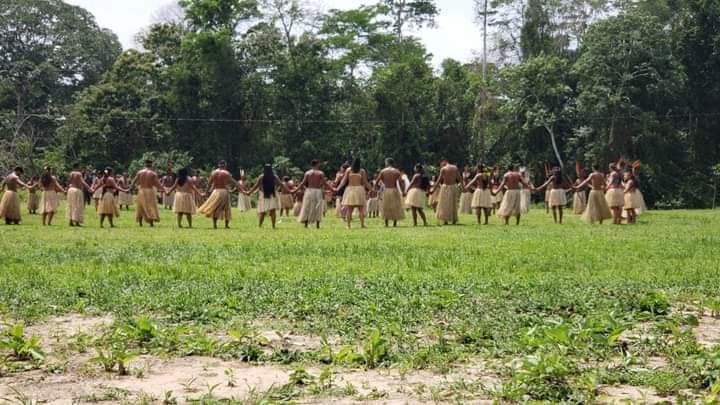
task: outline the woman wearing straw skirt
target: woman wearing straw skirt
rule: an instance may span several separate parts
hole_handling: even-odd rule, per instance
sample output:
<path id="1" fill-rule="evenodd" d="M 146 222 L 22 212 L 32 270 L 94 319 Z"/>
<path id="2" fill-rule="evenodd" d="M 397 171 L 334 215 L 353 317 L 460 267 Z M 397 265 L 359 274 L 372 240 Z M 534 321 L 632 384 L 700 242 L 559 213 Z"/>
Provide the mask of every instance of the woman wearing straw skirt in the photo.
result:
<path id="1" fill-rule="evenodd" d="M 429 178 L 425 175 L 424 168 L 419 162 L 414 168 L 414 174 L 412 180 L 410 181 L 409 188 L 406 199 L 406 205 L 411 208 L 414 226 L 418 226 L 417 217 L 419 215 L 423 222 L 423 226 L 427 226 L 427 220 L 424 211 L 427 192 L 430 190 L 430 183 Z"/>
<path id="2" fill-rule="evenodd" d="M 488 225 L 489 215 L 490 217 L 493 207 L 493 197 L 490 188 L 490 178 L 484 173 L 484 169 L 482 165 L 478 165 L 477 175 L 468 184 L 469 188 L 471 186 L 475 187 L 471 204 L 471 208 L 475 210 L 477 217 L 478 224 Z M 484 215 L 484 223 L 482 218 Z"/>
<path id="3" fill-rule="evenodd" d="M 66 192 L 58 182 L 56 177 L 52 175 L 51 168 L 46 166 L 40 180 L 40 185 L 42 189 L 42 194 L 40 206 L 40 212 L 42 216 L 42 222 L 43 226 L 52 224 L 53 217 L 57 211 L 59 203 L 58 192 Z"/>
<path id="4" fill-rule="evenodd" d="M 172 187 L 164 189 L 166 194 L 170 194 L 174 193 L 173 207 L 173 211 L 177 216 L 177 223 L 179 228 L 182 228 L 182 216 L 186 217 L 189 228 L 192 228 L 192 217 L 196 212 L 196 195 L 202 194 L 197 188 L 190 176 L 188 168 L 184 168 L 179 171 L 176 180 Z"/>
<path id="5" fill-rule="evenodd" d="M 258 179 L 256 183 L 245 195 L 251 195 L 257 190 L 259 194 L 257 210 L 259 222 L 259 227 L 262 227 L 266 216 L 270 216 L 273 230 L 276 226 L 276 212 L 280 207 L 279 200 L 277 194 L 277 189 L 282 185 L 282 181 L 275 174 L 271 164 L 266 164 L 262 175 Z"/>
<path id="6" fill-rule="evenodd" d="M 465 166 L 462 176 L 463 183 L 462 184 L 463 188 L 460 199 L 459 210 L 460 214 L 472 214 L 472 208 L 471 206 L 473 194 L 474 191 L 472 187 L 467 187 L 467 186 L 474 176 L 469 167 Z"/>
<path id="7" fill-rule="evenodd" d="M 604 192 L 605 184 L 605 177 L 603 173 L 599 171 L 599 165 L 596 164 L 592 166 L 593 172 L 581 183 L 573 188 L 576 192 L 589 185 L 592 187 L 588 197 L 585 211 L 581 217 L 582 220 L 591 224 L 597 222 L 602 224 L 604 220 L 612 218 L 612 214 L 605 198 Z"/>
<path id="8" fill-rule="evenodd" d="M 624 206 L 625 216 L 628 224 L 637 224 L 637 217 L 647 209 L 643 196 L 639 189 L 639 183 L 633 169 L 633 173 L 629 172 L 625 172 Z"/>
<path id="9" fill-rule="evenodd" d="M 38 176 L 33 176 L 28 184 L 28 199 L 27 206 L 28 212 L 31 216 L 37 214 L 37 210 L 39 209 L 40 197 L 37 193 L 37 189 L 40 185 Z"/>
<path id="10" fill-rule="evenodd" d="M 251 187 L 248 181 L 244 170 L 241 170 L 240 175 L 240 179 L 237 184 L 238 198 L 237 206 L 239 211 L 242 213 L 251 210 L 252 206 L 251 199 L 245 192 Z"/>
<path id="11" fill-rule="evenodd" d="M 291 211 L 294 205 L 292 193 L 290 191 L 294 188 L 294 184 L 289 176 L 283 176 L 282 183 L 280 191 L 280 214 L 281 218 L 284 215 L 288 217 L 291 215 Z"/>
<path id="12" fill-rule="evenodd" d="M 345 216 L 347 223 L 347 228 L 351 230 L 352 222 L 352 217 L 355 210 L 357 210 L 360 220 L 361 228 L 365 228 L 365 213 L 367 201 L 366 193 L 370 186 L 367 173 L 361 166 L 361 162 L 359 158 L 355 158 L 352 163 L 351 167 L 347 169 L 340 183 L 339 188 L 344 189 L 342 204 L 345 210 Z"/>
<path id="13" fill-rule="evenodd" d="M 607 203 L 611 210 L 613 217 L 613 223 L 619 226 L 622 222 L 622 213 L 624 205 L 624 187 L 622 183 L 623 177 L 619 169 L 616 164 L 610 164 L 609 166 L 610 172 L 607 177 L 606 192 L 605 196 Z"/>
<path id="14" fill-rule="evenodd" d="M 545 189 L 549 191 L 548 203 L 551 208 L 554 222 L 561 224 L 563 223 L 563 209 L 567 204 L 567 189 L 570 188 L 567 183 L 563 179 L 561 169 L 558 167 L 553 168 L 551 178 L 535 190 L 539 190 L 537 191 Z"/>
<path id="15" fill-rule="evenodd" d="M 116 204 L 115 195 L 117 191 L 123 191 L 128 192 L 128 189 L 121 189 L 117 184 L 114 178 L 112 169 L 108 167 L 102 173 L 102 175 L 93 191 L 94 194 L 100 189 L 101 198 L 99 202 L 97 211 L 100 218 L 100 227 L 103 228 L 105 219 L 109 220 L 110 227 L 114 228 L 113 218 L 119 217 L 119 211 Z"/>

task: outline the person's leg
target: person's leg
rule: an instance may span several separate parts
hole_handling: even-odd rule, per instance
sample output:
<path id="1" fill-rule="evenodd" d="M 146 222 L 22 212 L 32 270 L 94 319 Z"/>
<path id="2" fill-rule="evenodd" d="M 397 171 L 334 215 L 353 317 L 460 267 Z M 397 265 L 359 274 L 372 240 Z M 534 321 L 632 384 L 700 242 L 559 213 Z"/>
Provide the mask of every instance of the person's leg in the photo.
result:
<path id="1" fill-rule="evenodd" d="M 489 218 L 491 214 L 491 209 L 487 208 L 483 211 L 485 211 L 484 220 L 484 225 L 488 225 L 489 223 Z"/>
<path id="2" fill-rule="evenodd" d="M 365 216 L 364 207 L 358 207 L 358 211 L 360 219 L 361 228 L 366 228 L 365 223 Z"/>
<path id="3" fill-rule="evenodd" d="M 423 226 L 427 226 L 427 221 L 425 213 L 424 215 L 424 211 L 422 208 L 418 208 L 418 213 L 420 216 L 423 222 Z"/>
<path id="4" fill-rule="evenodd" d="M 42 225 L 45 226 L 46 224 L 47 213 L 43 212 L 42 215 Z"/>
<path id="5" fill-rule="evenodd" d="M 393 223 L 393 227 L 397 227 L 397 220 L 394 220 Z"/>
<path id="6" fill-rule="evenodd" d="M 478 226 L 482 224 L 482 213 L 483 209 L 481 208 L 476 208 L 476 213 Z"/>
<path id="7" fill-rule="evenodd" d="M 177 224 L 179 228 L 182 228 L 182 213 L 177 213 Z"/>
<path id="8" fill-rule="evenodd" d="M 276 227 L 276 210 L 271 210 L 270 213 L 272 228 L 275 229 Z"/>
<path id="9" fill-rule="evenodd" d="M 138 220 L 139 226 L 142 227 L 143 227 L 143 220 L 141 216 Z"/>
<path id="10" fill-rule="evenodd" d="M 260 229 L 263 225 L 266 213 L 259 213 L 258 215 L 259 223 L 259 224 Z"/>
<path id="11" fill-rule="evenodd" d="M 230 221 L 229 219 L 225 219 L 225 229 L 230 229 Z"/>
<path id="12" fill-rule="evenodd" d="M 503 216 L 504 223 L 506 226 L 510 224 L 509 223 L 510 216 L 505 216 L 504 218 Z"/>
<path id="13" fill-rule="evenodd" d="M 101 214 L 100 217 L 100 228 L 103 228 L 104 226 L 105 214 Z"/>
<path id="14" fill-rule="evenodd" d="M 113 220 L 114 216 L 112 215 L 108 215 L 108 220 L 111 228 L 114 228 L 114 218 Z"/>
<path id="15" fill-rule="evenodd" d="M 415 207 L 411 207 L 413 223 L 413 226 L 417 227 L 417 217 L 418 213 L 417 212 L 417 208 Z"/>
<path id="16" fill-rule="evenodd" d="M 552 211 L 554 223 L 557 223 L 558 221 L 557 208 L 558 207 L 554 206 L 552 207 Z"/>
<path id="17" fill-rule="evenodd" d="M 154 227 L 155 222 L 156 221 L 152 220 L 147 221 L 149 222 L 150 227 Z"/>
<path id="18" fill-rule="evenodd" d="M 388 227 L 389 225 L 389 220 L 385 220 L 385 227 Z"/>
<path id="19" fill-rule="evenodd" d="M 316 229 L 320 229 L 320 221 L 317 221 L 316 224 Z"/>
<path id="20" fill-rule="evenodd" d="M 348 207 L 347 209 L 348 211 L 346 217 L 346 225 L 347 229 L 351 229 L 352 215 L 353 215 L 354 207 Z"/>
<path id="21" fill-rule="evenodd" d="M 516 217 L 516 225 L 519 225 L 520 224 L 521 214 L 517 214 Z"/>
<path id="22" fill-rule="evenodd" d="M 559 224 L 563 224 L 563 207 L 561 206 L 558 207 L 559 220 Z"/>
<path id="23" fill-rule="evenodd" d="M 215 217 L 213 217 L 213 228 L 216 229 L 217 229 L 217 218 Z"/>
<path id="24" fill-rule="evenodd" d="M 186 214 L 187 216 L 188 227 L 191 228 L 192 228 L 192 215 L 190 214 Z"/>

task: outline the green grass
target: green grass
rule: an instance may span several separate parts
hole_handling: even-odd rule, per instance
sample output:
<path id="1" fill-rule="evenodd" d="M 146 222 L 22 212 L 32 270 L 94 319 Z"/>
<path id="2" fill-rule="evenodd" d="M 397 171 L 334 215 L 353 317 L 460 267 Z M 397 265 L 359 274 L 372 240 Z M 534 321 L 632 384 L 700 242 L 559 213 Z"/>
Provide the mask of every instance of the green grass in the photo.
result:
<path id="1" fill-rule="evenodd" d="M 472 356 L 498 360 L 497 372 L 508 382 L 499 397 L 515 399 L 583 400 L 594 394 L 587 364 L 619 357 L 628 350 L 617 343 L 615 335 L 641 321 L 684 323 L 672 310 L 658 311 L 654 308 L 670 303 L 717 299 L 720 295 L 720 211 L 681 211 L 653 212 L 641 217 L 639 226 L 586 225 L 570 214 L 563 226 L 555 225 L 542 209 L 533 210 L 520 227 L 502 227 L 496 217 L 488 227 L 478 227 L 471 216 L 463 217 L 461 226 L 413 228 L 408 218 L 399 229 L 384 229 L 379 220 L 369 220 L 369 229 L 346 230 L 336 218 L 327 219 L 320 231 L 304 229 L 292 219 L 283 219 L 277 230 L 259 229 L 253 212 L 235 216 L 231 230 L 212 230 L 210 221 L 196 217 L 196 229 L 177 229 L 172 214 L 164 210 L 159 228 L 135 227 L 133 212 L 122 212 L 116 229 L 99 229 L 93 210 L 88 208 L 85 228 L 68 228 L 61 212 L 52 227 L 40 227 L 38 216 L 25 216 L 22 227 L 0 226 L 0 248 L 3 253 L 0 274 L 0 307 L 9 317 L 31 323 L 48 316 L 72 312 L 112 313 L 119 319 L 135 319 L 142 313 L 163 327 L 188 323 L 207 330 L 262 323 L 309 334 L 335 336 L 342 342 L 356 346 L 361 358 L 376 329 L 382 335 L 380 358 L 370 353 L 374 366 L 446 369 Z M 666 383 L 662 391 L 690 388 L 705 389 L 711 382 L 690 379 L 678 385 Z M 685 341 L 680 338 L 655 350 L 670 356 Z M 705 353 L 695 345 L 684 358 Z M 629 349 L 639 354 L 651 350 L 641 345 Z M 603 375 L 602 381 L 624 380 Z M 627 369 L 609 371 L 627 376 Z M 315 362 L 317 355 L 303 358 Z"/>

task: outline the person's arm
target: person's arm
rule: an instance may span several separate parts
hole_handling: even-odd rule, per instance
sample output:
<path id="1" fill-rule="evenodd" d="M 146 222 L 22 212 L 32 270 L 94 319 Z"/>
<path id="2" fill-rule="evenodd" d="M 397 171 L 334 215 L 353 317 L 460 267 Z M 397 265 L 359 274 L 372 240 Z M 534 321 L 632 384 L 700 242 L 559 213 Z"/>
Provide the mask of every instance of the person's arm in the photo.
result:
<path id="1" fill-rule="evenodd" d="M 175 180 L 174 184 L 169 188 L 164 187 L 165 193 L 168 194 L 172 193 L 173 191 L 177 189 L 178 183 L 178 182 L 179 181 Z"/>
<path id="2" fill-rule="evenodd" d="M 551 183 L 553 179 L 551 178 L 545 182 L 545 183 L 538 187 L 533 190 L 536 191 L 540 191 L 544 189 Z M 524 184 L 524 179 L 523 182 Z"/>
<path id="3" fill-rule="evenodd" d="M 573 187 L 574 190 L 576 191 L 580 190 L 585 187 L 586 187 L 589 182 L 590 184 L 591 178 L 592 180 L 592 175 L 589 175 L 587 178 L 578 185 Z"/>
<path id="4" fill-rule="evenodd" d="M 308 175 L 307 171 L 304 175 L 303 179 L 300 184 L 297 185 L 291 192 L 294 194 L 304 186 L 307 186 L 309 177 L 309 173 Z M 324 178 L 323 180 L 323 186 L 324 184 Z"/>
<path id="5" fill-rule="evenodd" d="M 346 186 L 349 181 L 349 170 L 351 169 L 347 169 L 345 173 L 344 173 L 340 182 L 337 188 L 337 189 L 341 189 L 345 186 Z"/>
<path id="6" fill-rule="evenodd" d="M 465 190 L 466 192 L 470 190 L 470 188 L 477 184 L 482 177 L 482 174 L 478 174 L 471 180 L 470 180 L 464 188 L 464 192 Z"/>
<path id="7" fill-rule="evenodd" d="M 629 181 L 624 183 L 625 187 L 624 188 L 624 193 L 629 193 L 631 190 L 634 184 L 634 181 L 632 180 Z"/>
<path id="8" fill-rule="evenodd" d="M 65 193 L 67 193 L 66 192 L 65 188 L 62 187 L 56 177 L 53 177 L 55 190 L 58 192 Z"/>
<path id="9" fill-rule="evenodd" d="M 17 181 L 18 185 L 24 188 L 29 189 L 30 187 L 19 178 L 17 178 Z"/>
<path id="10" fill-rule="evenodd" d="M 244 192 L 245 194 L 249 196 L 251 195 L 258 190 L 260 185 L 262 182 L 264 175 L 261 175 L 256 181 L 249 191 Z"/>
<path id="11" fill-rule="evenodd" d="M 275 190 L 278 191 L 278 190 L 282 192 L 284 185 L 283 181 L 276 175 L 275 174 L 274 180 L 275 186 Z"/>
<path id="12" fill-rule="evenodd" d="M 139 171 L 133 178 L 131 181 L 130 188 L 131 188 L 135 187 L 139 179 Z M 91 189 L 91 187 L 87 187 L 90 189 Z"/>
<path id="13" fill-rule="evenodd" d="M 363 169 L 361 173 L 362 173 L 362 177 L 363 187 L 364 187 L 366 191 L 369 191 L 371 189 L 371 185 L 368 179 L 368 175 L 366 170 Z"/>
<path id="14" fill-rule="evenodd" d="M 155 186 L 157 190 L 163 190 L 164 188 L 164 187 L 161 183 L 158 176 L 155 176 L 154 179 Z"/>
<path id="15" fill-rule="evenodd" d="M 491 194 L 494 196 L 498 194 L 505 186 L 506 182 L 506 178 L 504 176 L 503 179 L 496 189 L 495 190 L 491 190 Z"/>

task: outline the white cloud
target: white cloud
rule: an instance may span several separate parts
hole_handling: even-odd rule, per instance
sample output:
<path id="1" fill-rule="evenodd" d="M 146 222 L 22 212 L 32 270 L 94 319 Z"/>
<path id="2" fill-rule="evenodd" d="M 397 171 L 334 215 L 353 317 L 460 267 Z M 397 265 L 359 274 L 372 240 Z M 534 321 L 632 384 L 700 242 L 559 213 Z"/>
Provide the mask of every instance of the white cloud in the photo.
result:
<path id="1" fill-rule="evenodd" d="M 473 51 L 481 50 L 480 32 L 474 21 L 473 0 L 438 0 L 438 5 L 441 11 L 436 28 L 426 28 L 411 34 L 419 36 L 428 49 L 434 56 L 434 63 L 437 67 L 445 58 L 453 58 L 465 62 L 470 60 L 473 56 Z M 68 3 L 81 6 L 94 14 L 98 23 L 101 27 L 108 28 L 115 32 L 125 48 L 131 48 L 136 46 L 134 39 L 136 34 L 151 23 L 153 16 L 157 10 L 171 3 L 171 0 L 66 0 Z M 375 2 L 366 0 L 320 0 L 315 2 L 324 9 L 337 8 L 346 9 L 356 7 L 362 4 L 370 4 Z"/>

